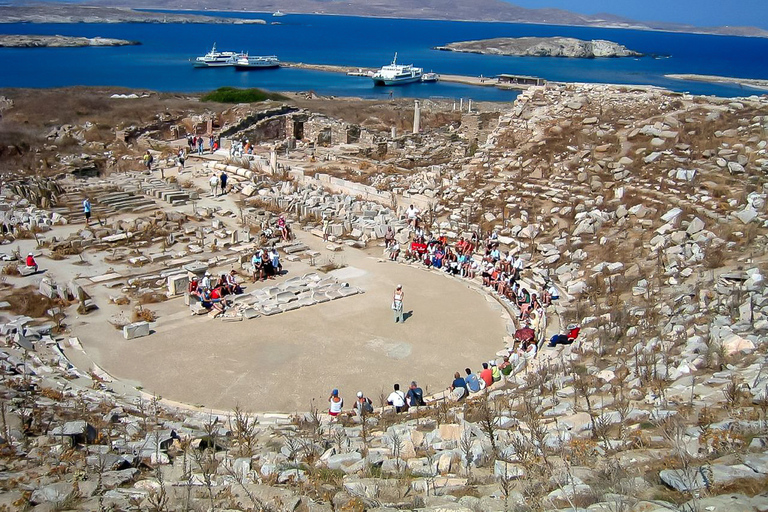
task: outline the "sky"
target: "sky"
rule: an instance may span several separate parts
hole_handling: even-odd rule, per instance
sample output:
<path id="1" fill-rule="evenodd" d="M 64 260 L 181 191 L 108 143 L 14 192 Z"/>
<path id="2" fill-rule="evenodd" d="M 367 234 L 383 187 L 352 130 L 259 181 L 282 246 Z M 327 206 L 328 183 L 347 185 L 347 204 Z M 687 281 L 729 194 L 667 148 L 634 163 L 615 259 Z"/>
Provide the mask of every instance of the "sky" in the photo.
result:
<path id="1" fill-rule="evenodd" d="M 641 21 L 659 21 L 685 23 L 700 26 L 742 25 L 759 27 L 768 30 L 768 0 L 508 0 L 512 3 L 529 8 L 555 7 L 584 14 L 592 14 L 601 12 L 614 14 Z"/>

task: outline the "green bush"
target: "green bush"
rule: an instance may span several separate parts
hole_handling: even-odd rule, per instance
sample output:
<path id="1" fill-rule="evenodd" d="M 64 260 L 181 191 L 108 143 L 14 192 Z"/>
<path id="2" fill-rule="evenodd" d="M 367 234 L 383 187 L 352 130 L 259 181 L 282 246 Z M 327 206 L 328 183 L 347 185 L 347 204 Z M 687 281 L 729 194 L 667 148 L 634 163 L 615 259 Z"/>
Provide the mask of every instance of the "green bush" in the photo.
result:
<path id="1" fill-rule="evenodd" d="M 256 88 L 246 89 L 240 89 L 232 87 L 222 87 L 202 96 L 201 101 L 209 102 L 228 103 L 251 103 L 260 102 L 268 100 L 287 100 L 288 98 L 280 94 L 267 92 Z"/>

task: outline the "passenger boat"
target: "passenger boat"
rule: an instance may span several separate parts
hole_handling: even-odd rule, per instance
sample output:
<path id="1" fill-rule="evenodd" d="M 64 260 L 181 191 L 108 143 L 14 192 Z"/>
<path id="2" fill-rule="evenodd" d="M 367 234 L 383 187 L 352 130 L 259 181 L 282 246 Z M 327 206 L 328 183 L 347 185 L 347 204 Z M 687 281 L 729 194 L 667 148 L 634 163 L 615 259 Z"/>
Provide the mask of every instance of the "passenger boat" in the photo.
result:
<path id="1" fill-rule="evenodd" d="M 421 81 L 425 83 L 429 83 L 436 82 L 440 79 L 438 74 L 433 72 L 428 72 L 430 73 L 424 73 L 422 76 Z"/>
<path id="2" fill-rule="evenodd" d="M 278 10 L 271 15 L 274 17 L 281 17 L 286 15 L 279 10 Z"/>
<path id="3" fill-rule="evenodd" d="M 243 54 L 236 59 L 234 63 L 235 69 L 243 71 L 257 69 L 275 68 L 280 67 L 280 62 L 276 56 L 250 56 L 247 54 Z"/>
<path id="4" fill-rule="evenodd" d="M 394 58 L 391 64 L 384 66 L 371 77 L 375 85 L 398 85 L 422 81 L 423 69 L 415 67 L 412 65 L 397 65 L 397 53 L 395 53 Z"/>
<path id="5" fill-rule="evenodd" d="M 239 53 L 226 51 L 222 52 L 217 51 L 216 46 L 215 42 L 210 52 L 201 57 L 197 57 L 193 62 L 194 66 L 203 68 L 206 67 L 221 67 L 233 65 L 235 59 L 241 56 Z"/>

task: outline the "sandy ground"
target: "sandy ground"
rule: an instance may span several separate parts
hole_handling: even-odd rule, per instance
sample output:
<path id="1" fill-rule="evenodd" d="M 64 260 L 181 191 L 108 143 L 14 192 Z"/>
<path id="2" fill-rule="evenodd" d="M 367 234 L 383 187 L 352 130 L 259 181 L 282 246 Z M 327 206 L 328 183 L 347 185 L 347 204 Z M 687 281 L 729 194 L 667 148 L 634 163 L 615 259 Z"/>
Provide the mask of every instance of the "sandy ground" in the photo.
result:
<path id="1" fill-rule="evenodd" d="M 384 260 L 377 246 L 364 251 L 345 247 L 342 252 L 331 253 L 320 239 L 297 229 L 297 237 L 322 254 L 316 262 L 322 264 L 331 258 L 347 266 L 334 272 L 339 279 L 362 289 L 366 293 L 273 316 L 233 322 L 191 316 L 181 297 L 147 306 L 159 315 L 150 336 L 128 341 L 107 321 L 119 312 L 129 318 L 134 305 L 120 306 L 109 303 L 109 297 L 121 294 L 120 285 L 111 288 L 103 284 L 85 286 L 100 308 L 86 316 L 78 316 L 73 307 L 68 310 L 69 336 L 77 336 L 86 352 L 62 346 L 73 363 L 85 373 L 96 363 L 118 380 L 110 385 L 117 391 L 132 394 L 131 385 L 167 399 L 224 411 L 239 405 L 251 411 L 295 412 L 308 410 L 313 399 L 323 409 L 331 389 L 337 388 L 350 405 L 357 391 L 362 390 L 378 404 L 380 394 L 388 395 L 395 381 L 405 388 L 414 379 L 429 393 L 439 392 L 449 386 L 454 372 L 469 366 L 474 370 L 504 347 L 503 338 L 507 333 L 507 317 L 498 303 L 463 280 Z M 75 256 L 59 261 L 37 258 L 42 268 L 58 282 L 104 274 L 113 270 L 103 260 L 105 253 L 85 252 L 86 266 Z M 406 291 L 405 310 L 409 314 L 404 324 L 395 324 L 390 306 L 394 287 L 400 282 Z M 288 274 L 268 283 L 248 284 L 246 291 L 316 270 L 305 260 L 295 263 L 284 261 Z M 234 197 L 202 198 L 200 205 L 216 204 L 234 209 Z M 42 275 L 13 279 L 15 286 L 38 285 Z M 71 231 L 82 229 L 83 225 L 67 225 L 46 234 L 64 237 Z M 15 243 L 23 253 L 33 249 L 34 241 L 26 240 Z"/>
<path id="2" fill-rule="evenodd" d="M 230 409 L 239 404 L 249 410 L 287 412 L 308 409 L 313 398 L 322 404 L 335 386 L 350 403 L 358 389 L 376 398 L 384 389 L 388 394 L 394 381 L 404 385 L 415 379 L 428 391 L 438 391 L 450 383 L 453 372 L 481 362 L 479 354 L 486 360 L 502 347 L 506 329 L 500 306 L 460 281 L 399 264 L 382 262 L 357 250 L 346 249 L 344 253 L 348 266 L 336 272 L 339 278 L 366 291 L 362 294 L 273 316 L 228 323 L 203 317 L 191 317 L 181 298 L 151 307 L 161 313 L 151 336 L 127 341 L 112 326 L 92 322 L 77 329 L 81 342 L 95 362 L 116 377 L 127 380 L 165 398 L 217 409 Z M 405 312 L 413 312 L 404 324 L 395 324 L 390 308 L 392 288 L 402 282 L 406 291 Z M 303 272 L 303 264 L 288 264 L 289 277 Z"/>

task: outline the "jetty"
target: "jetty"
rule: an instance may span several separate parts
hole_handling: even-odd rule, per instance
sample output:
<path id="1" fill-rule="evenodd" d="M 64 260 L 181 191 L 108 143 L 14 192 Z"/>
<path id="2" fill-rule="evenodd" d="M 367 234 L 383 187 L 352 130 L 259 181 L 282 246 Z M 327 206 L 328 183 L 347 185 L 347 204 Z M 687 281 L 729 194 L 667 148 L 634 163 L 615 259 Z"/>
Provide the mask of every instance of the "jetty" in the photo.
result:
<path id="1" fill-rule="evenodd" d="M 546 84 L 546 79 L 524 75 L 504 74 L 489 77 L 446 74 L 439 74 L 439 81 L 475 86 L 492 87 L 513 90 L 524 90 L 531 86 Z M 337 65 L 284 62 L 282 67 L 290 67 L 311 70 L 344 74 L 351 77 L 366 77 L 375 72 L 377 69 L 354 66 L 341 66 Z"/>

